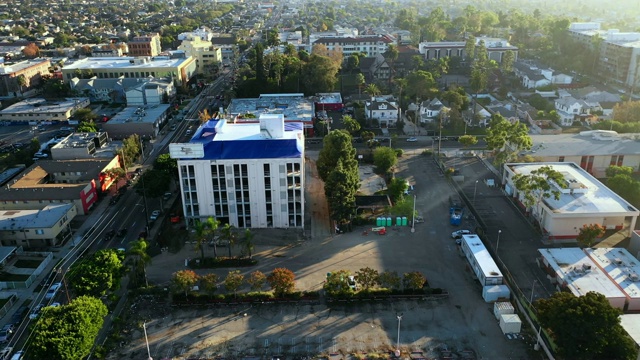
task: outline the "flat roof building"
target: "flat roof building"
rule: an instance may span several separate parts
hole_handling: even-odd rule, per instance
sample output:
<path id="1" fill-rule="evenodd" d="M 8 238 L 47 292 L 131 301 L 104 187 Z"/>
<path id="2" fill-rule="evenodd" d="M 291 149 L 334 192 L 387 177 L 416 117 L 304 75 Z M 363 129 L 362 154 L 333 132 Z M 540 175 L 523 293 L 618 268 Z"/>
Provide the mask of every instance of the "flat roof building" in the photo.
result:
<path id="1" fill-rule="evenodd" d="M 75 204 L 71 203 L 66 204 L 52 204 L 44 206 L 42 209 L 18 210 L 0 210 L 0 241 L 3 246 L 23 246 L 27 248 L 33 247 L 54 246 L 61 244 L 63 239 L 71 235 L 70 223 L 78 213 Z"/>
<path id="2" fill-rule="evenodd" d="M 26 60 L 12 64 L 0 65 L 0 96 L 19 95 L 39 84 L 43 74 L 48 74 L 51 64 L 49 59 L 40 59 Z M 21 87 L 18 82 L 18 77 L 24 76 L 25 84 Z"/>
<path id="3" fill-rule="evenodd" d="M 32 123 L 39 122 L 50 124 L 68 121 L 77 110 L 84 108 L 90 105 L 90 98 L 68 98 L 52 101 L 47 100 L 43 98 L 29 98 L 12 105 L 0 111 L 0 121 L 17 122 L 28 122 Z"/>
<path id="4" fill-rule="evenodd" d="M 503 172 L 503 184 L 506 194 L 510 196 L 537 220 L 544 234 L 551 240 L 573 240 L 578 236 L 579 230 L 586 224 L 599 224 L 610 230 L 627 231 L 630 235 L 635 226 L 640 211 L 611 190 L 575 163 L 567 163 L 549 162 L 547 163 L 509 163 L 504 165 Z M 513 178 L 517 174 L 528 175 L 544 166 L 548 166 L 562 174 L 566 184 L 562 185 L 554 182 L 550 184 L 553 190 L 561 192 L 558 200 L 552 196 L 545 198 L 530 208 L 526 208 L 524 204 L 524 194 L 515 187 Z"/>
<path id="5" fill-rule="evenodd" d="M 196 72 L 196 62 L 192 57 L 182 58 L 170 58 L 166 56 L 158 56 L 154 57 L 141 57 L 89 58 L 81 59 L 65 65 L 62 69 L 63 80 L 68 84 L 76 75 L 76 70 L 83 71 L 89 71 L 100 79 L 105 78 L 145 78 L 151 76 L 156 78 L 169 77 L 179 84 L 186 84 Z"/>
<path id="6" fill-rule="evenodd" d="M 53 159 L 58 160 L 87 159 L 94 158 L 99 151 L 107 146 L 108 142 L 108 137 L 106 132 L 98 132 L 96 133 L 74 133 L 66 137 L 61 140 L 51 148 L 51 155 Z M 109 152 L 107 156 L 113 158 L 113 153 Z"/>
<path id="7" fill-rule="evenodd" d="M 170 104 L 158 104 L 150 106 L 129 106 L 118 113 L 107 122 L 102 125 L 104 130 L 108 132 L 109 136 L 115 139 L 123 139 L 135 134 L 145 138 L 155 138 L 158 134 L 162 125 L 167 121 L 171 108 Z"/>
<path id="8" fill-rule="evenodd" d="M 604 178 L 606 169 L 612 165 L 632 167 L 634 171 L 640 171 L 640 147 L 638 143 L 639 134 L 619 134 L 615 131 L 596 130 L 592 131 L 584 131 L 577 134 L 537 135 L 531 135 L 533 145 L 530 151 L 522 152 L 521 155 L 530 155 L 538 159 L 542 162 L 574 162 L 591 174 L 598 178 Z"/>
<path id="9" fill-rule="evenodd" d="M 557 284 L 557 290 L 562 292 L 565 288 L 570 291 L 576 296 L 582 296 L 591 291 L 604 295 L 612 306 L 622 310 L 625 308 L 627 298 L 625 293 L 610 279 L 604 271 L 599 268 L 593 260 L 580 248 L 559 248 L 557 249 L 539 249 L 538 251 L 542 258 L 542 263 L 552 283 Z"/>
<path id="10" fill-rule="evenodd" d="M 232 99 L 226 110 L 226 118 L 236 123 L 243 122 L 249 122 L 258 123 L 258 118 L 263 114 L 283 114 L 286 123 L 303 123 L 305 135 L 309 136 L 313 136 L 313 120 L 315 112 L 313 99 L 304 97 L 303 93 L 293 93 L 291 94 L 262 94 L 257 98 L 240 98 Z M 249 114 L 255 117 L 244 117 Z"/>
<path id="11" fill-rule="evenodd" d="M 588 248 L 584 250 L 593 261 L 626 296 L 627 300 L 627 305 L 624 311 L 640 311 L 640 262 L 625 249 L 621 248 Z"/>
<path id="12" fill-rule="evenodd" d="M 230 123 L 225 120 L 211 120 L 200 126 L 188 143 L 172 143 L 169 148 L 171 157 L 178 160 L 183 211 L 189 224 L 197 220 L 213 217 L 239 228 L 302 228 L 304 224 L 304 140 L 301 123 L 285 123 L 284 114 L 261 114 L 258 122 L 244 123 Z"/>

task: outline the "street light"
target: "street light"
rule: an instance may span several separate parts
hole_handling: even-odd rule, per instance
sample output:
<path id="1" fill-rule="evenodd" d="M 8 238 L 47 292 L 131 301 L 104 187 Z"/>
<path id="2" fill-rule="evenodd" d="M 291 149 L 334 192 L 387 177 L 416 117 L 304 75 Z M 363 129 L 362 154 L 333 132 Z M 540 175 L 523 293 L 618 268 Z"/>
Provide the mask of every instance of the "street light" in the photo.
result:
<path id="1" fill-rule="evenodd" d="M 537 281 L 537 279 L 534 279 L 532 285 L 531 293 L 530 298 L 530 303 L 532 306 L 532 301 L 533 301 L 535 285 Z"/>
<path id="2" fill-rule="evenodd" d="M 496 245 L 496 253 L 498 256 L 499 258 L 498 252 L 500 237 L 500 233 L 501 235 L 502 230 L 500 230 L 499 229 L 498 234 Z"/>
<path id="3" fill-rule="evenodd" d="M 398 323 L 397 342 L 397 352 L 399 355 L 400 351 L 400 326 L 403 314 L 402 313 L 398 315 L 397 316 Z"/>
<path id="4" fill-rule="evenodd" d="M 415 215 L 416 199 L 416 195 L 414 195 L 413 209 L 412 216 L 412 224 L 411 233 L 414 233 L 415 231 Z"/>
<path id="5" fill-rule="evenodd" d="M 153 358 L 151 356 L 150 351 L 147 334 L 146 327 L 146 322 L 143 322 L 143 327 L 145 338 L 146 345 L 148 354 L 148 360 L 153 360 Z"/>
<path id="6" fill-rule="evenodd" d="M 473 204 L 475 207 L 476 194 L 478 182 L 478 180 L 476 180 L 475 182 L 474 191 L 473 200 Z"/>

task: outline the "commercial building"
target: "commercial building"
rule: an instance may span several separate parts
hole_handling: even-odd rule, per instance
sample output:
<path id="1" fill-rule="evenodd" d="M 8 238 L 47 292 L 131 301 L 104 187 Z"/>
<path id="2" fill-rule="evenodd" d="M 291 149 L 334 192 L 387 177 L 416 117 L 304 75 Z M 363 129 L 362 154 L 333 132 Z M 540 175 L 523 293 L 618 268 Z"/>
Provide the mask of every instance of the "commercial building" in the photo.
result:
<path id="1" fill-rule="evenodd" d="M 127 43 L 129 51 L 128 55 L 137 57 L 142 56 L 156 56 L 160 54 L 161 50 L 161 39 L 159 34 L 156 33 L 139 36 L 135 36 L 128 44 Z"/>
<path id="2" fill-rule="evenodd" d="M 198 36 L 192 36 L 194 37 L 189 37 L 182 41 L 181 45 L 178 46 L 178 50 L 181 50 L 185 52 L 186 56 L 190 56 L 194 58 L 196 62 L 197 70 L 198 74 L 211 74 L 216 66 L 222 66 L 222 52 L 220 47 L 212 44 L 211 41 L 203 40 Z"/>
<path id="3" fill-rule="evenodd" d="M 106 132 L 98 132 L 96 133 L 74 133 L 62 139 L 50 149 L 52 159 L 57 160 L 89 159 L 94 158 L 100 149 L 104 149 L 108 144 L 109 140 Z M 113 157 L 113 153 L 109 152 L 108 156 Z"/>
<path id="4" fill-rule="evenodd" d="M 450 41 L 446 42 L 423 42 L 419 43 L 419 51 L 424 57 L 427 60 L 437 59 L 449 57 L 456 57 L 465 58 L 467 55 L 465 51 L 466 43 L 465 41 Z M 512 51 L 514 54 L 514 60 L 517 60 L 518 56 L 518 48 L 510 44 L 506 39 L 482 37 L 476 37 L 476 46 L 479 46 L 482 41 L 487 51 L 489 60 L 494 60 L 500 64 L 504 55 L 507 51 Z"/>
<path id="5" fill-rule="evenodd" d="M 23 122 L 34 123 L 38 122 L 48 124 L 68 121 L 77 110 L 84 108 L 90 105 L 89 98 L 68 98 L 59 100 L 51 101 L 41 98 L 29 98 L 12 105 L 0 111 L 0 121 L 15 122 Z"/>
<path id="6" fill-rule="evenodd" d="M 640 147 L 637 140 L 637 134 L 619 134 L 613 131 L 596 130 L 594 131 L 584 131 L 577 134 L 537 135 L 531 135 L 533 145 L 531 150 L 523 152 L 520 155 L 530 155 L 542 162 L 574 162 L 589 173 L 598 178 L 606 177 L 605 170 L 612 165 L 631 167 L 634 171 L 640 171 Z"/>
<path id="7" fill-rule="evenodd" d="M 152 58 L 146 57 L 84 58 L 65 65 L 62 69 L 63 80 L 68 84 L 76 75 L 76 70 L 83 71 L 89 71 L 100 79 L 107 78 L 146 78 L 150 76 L 156 78 L 168 77 L 178 84 L 186 84 L 196 72 L 196 63 L 194 59 L 190 57 L 182 58 L 171 58 L 164 56 L 157 56 Z"/>
<path id="8" fill-rule="evenodd" d="M 38 247 L 55 246 L 61 244 L 63 240 L 71 235 L 70 223 L 78 213 L 75 204 L 68 203 L 66 204 L 53 204 L 47 205 L 40 209 L 0 211 L 0 243 L 4 246 L 22 246 L 27 248 Z"/>
<path id="9" fill-rule="evenodd" d="M 626 304 L 625 311 L 640 311 L 640 266 L 637 259 L 632 256 L 626 249 L 618 248 L 589 248 L 584 250 L 593 261 L 626 296 Z"/>
<path id="10" fill-rule="evenodd" d="M 284 114 L 285 122 L 290 123 L 302 123 L 304 130 L 305 136 L 313 136 L 314 132 L 313 123 L 314 113 L 322 110 L 314 107 L 314 102 L 313 98 L 305 98 L 303 93 L 293 93 L 289 94 L 262 94 L 257 98 L 240 98 L 232 99 L 226 110 L 226 117 L 230 122 L 243 123 L 253 122 L 257 123 L 259 117 L 263 114 Z"/>
<path id="11" fill-rule="evenodd" d="M 239 228 L 302 228 L 304 223 L 304 139 L 301 123 L 285 123 L 284 114 L 261 114 L 257 123 L 231 123 L 224 120 L 210 120 L 197 130 L 189 143 L 170 143 L 170 156 L 178 161 L 183 211 L 188 223 L 211 217 Z"/>
<path id="12" fill-rule="evenodd" d="M 108 133 L 111 138 L 116 139 L 123 139 L 135 134 L 145 138 L 155 138 L 158 134 L 161 127 L 168 119 L 171 109 L 170 104 L 156 104 L 158 105 L 136 107 L 132 106 L 127 107 L 118 113 L 107 122 L 102 125 L 103 129 Z"/>
<path id="13" fill-rule="evenodd" d="M 599 224 L 610 230 L 626 231 L 630 235 L 635 226 L 639 211 L 575 163 L 567 163 L 552 162 L 548 163 L 509 163 L 504 165 L 503 174 L 503 184 L 506 194 L 514 198 L 518 204 L 525 208 L 523 202 L 524 194 L 515 187 L 514 178 L 516 174 L 529 175 L 534 171 L 544 166 L 548 166 L 564 175 L 565 184 L 558 184 L 552 181 L 550 183 L 552 190 L 561 192 L 558 200 L 552 196 L 545 198 L 533 206 L 525 209 L 536 219 L 546 237 L 550 240 L 571 240 L 577 237 L 581 228 L 586 224 Z"/>
<path id="14" fill-rule="evenodd" d="M 12 95 L 16 96 L 26 91 L 31 90 L 34 86 L 39 84 L 43 74 L 49 74 L 50 60 L 46 59 L 34 59 L 19 62 L 14 64 L 0 65 L 0 96 L 8 96 Z M 22 76 L 25 82 L 23 86 L 20 86 L 18 78 Z"/>
<path id="15" fill-rule="evenodd" d="M 358 54 L 363 53 L 369 56 L 381 55 L 386 52 L 390 44 L 394 44 L 396 41 L 387 35 L 361 35 L 363 36 L 352 37 L 348 36 L 342 37 L 338 36 L 334 37 L 323 37 L 318 39 L 312 43 L 312 46 L 318 44 L 324 45 L 330 51 L 341 50 L 345 58 L 353 54 Z"/>
<path id="16" fill-rule="evenodd" d="M 627 298 L 624 292 L 613 282 L 609 278 L 605 272 L 597 266 L 595 262 L 580 248 L 559 248 L 555 249 L 538 249 L 541 256 L 539 263 L 546 272 L 548 278 L 552 284 L 555 284 L 558 291 L 563 291 L 568 290 L 577 297 L 585 295 L 589 292 L 596 292 L 605 296 L 612 306 L 622 310 L 625 308 Z"/>
<path id="17" fill-rule="evenodd" d="M 314 105 L 317 110 L 324 111 L 338 111 L 342 110 L 344 106 L 341 95 L 338 91 L 337 93 L 320 93 L 316 94 Z"/>

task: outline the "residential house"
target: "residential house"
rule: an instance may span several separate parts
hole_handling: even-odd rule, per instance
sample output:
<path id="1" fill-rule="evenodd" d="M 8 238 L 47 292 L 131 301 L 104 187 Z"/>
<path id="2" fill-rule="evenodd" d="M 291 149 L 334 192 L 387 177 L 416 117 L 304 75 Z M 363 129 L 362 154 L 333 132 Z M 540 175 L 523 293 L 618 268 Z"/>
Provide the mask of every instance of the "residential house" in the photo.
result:
<path id="1" fill-rule="evenodd" d="M 148 105 L 150 106 L 164 103 L 168 103 L 175 98 L 176 93 L 176 89 L 173 83 L 170 79 L 160 79 L 151 78 L 147 79 L 139 79 L 137 83 L 126 90 L 127 106 L 143 106 Z"/>
<path id="2" fill-rule="evenodd" d="M 48 204 L 38 209 L 32 209 L 10 210 L 0 211 L 0 243 L 4 246 L 21 246 L 26 248 L 54 246 L 60 245 L 64 239 L 71 236 L 71 229 L 70 224 L 77 214 L 77 209 L 75 205 L 71 203 L 66 203 L 62 204 Z"/>
<path id="3" fill-rule="evenodd" d="M 391 69 L 385 58 L 381 54 L 377 54 L 379 55 L 361 58 L 359 63 L 360 71 L 365 77 L 366 83 L 381 82 L 388 82 L 391 76 Z"/>
<path id="4" fill-rule="evenodd" d="M 573 122 L 580 119 L 580 118 L 590 114 L 590 106 L 583 100 L 578 100 L 572 97 L 557 98 L 554 103 L 557 114 L 560 116 L 561 126 L 571 126 Z"/>
<path id="5" fill-rule="evenodd" d="M 472 101 L 470 108 L 462 112 L 463 119 L 469 127 L 477 127 L 475 126 L 483 127 L 487 127 L 491 119 L 492 113 L 486 109 L 479 102 L 474 105 Z M 474 107 L 476 108 L 474 112 Z"/>
<path id="6" fill-rule="evenodd" d="M 126 89 L 135 86 L 139 84 L 139 79 L 128 79 L 123 77 L 111 79 L 100 79 L 95 76 L 89 79 L 83 79 L 75 78 L 71 79 L 70 84 L 71 89 L 76 91 L 80 94 L 89 98 L 91 102 L 126 103 Z"/>
<path id="7" fill-rule="evenodd" d="M 371 98 L 370 101 L 365 102 L 365 117 L 367 121 L 376 120 L 381 128 L 394 127 L 399 117 L 399 108 L 395 102 L 392 102 L 378 98 Z"/>
<path id="8" fill-rule="evenodd" d="M 421 124 L 431 123 L 437 120 L 442 110 L 446 108 L 443 104 L 438 98 L 435 98 L 431 100 L 426 100 L 421 103 L 419 107 L 420 121 Z"/>
<path id="9" fill-rule="evenodd" d="M 522 86 L 529 89 L 534 89 L 552 84 L 559 85 L 565 85 L 573 83 L 573 77 L 565 74 L 557 72 L 551 69 L 543 69 L 529 62 L 516 62 L 514 65 L 514 72 L 517 77 L 520 78 Z"/>

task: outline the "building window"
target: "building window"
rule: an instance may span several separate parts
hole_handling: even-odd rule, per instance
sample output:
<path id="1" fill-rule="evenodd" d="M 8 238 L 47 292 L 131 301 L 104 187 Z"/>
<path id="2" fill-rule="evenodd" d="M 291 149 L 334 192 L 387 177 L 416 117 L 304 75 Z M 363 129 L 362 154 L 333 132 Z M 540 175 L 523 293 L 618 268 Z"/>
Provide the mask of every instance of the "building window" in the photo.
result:
<path id="1" fill-rule="evenodd" d="M 564 162 L 565 160 L 565 156 L 559 156 L 558 161 L 559 162 Z"/>
<path id="2" fill-rule="evenodd" d="M 36 229 L 35 232 L 37 235 L 42 235 L 44 234 L 44 230 L 42 229 Z"/>
<path id="3" fill-rule="evenodd" d="M 624 159 L 624 155 L 615 155 L 611 156 L 610 166 L 622 166 Z"/>

